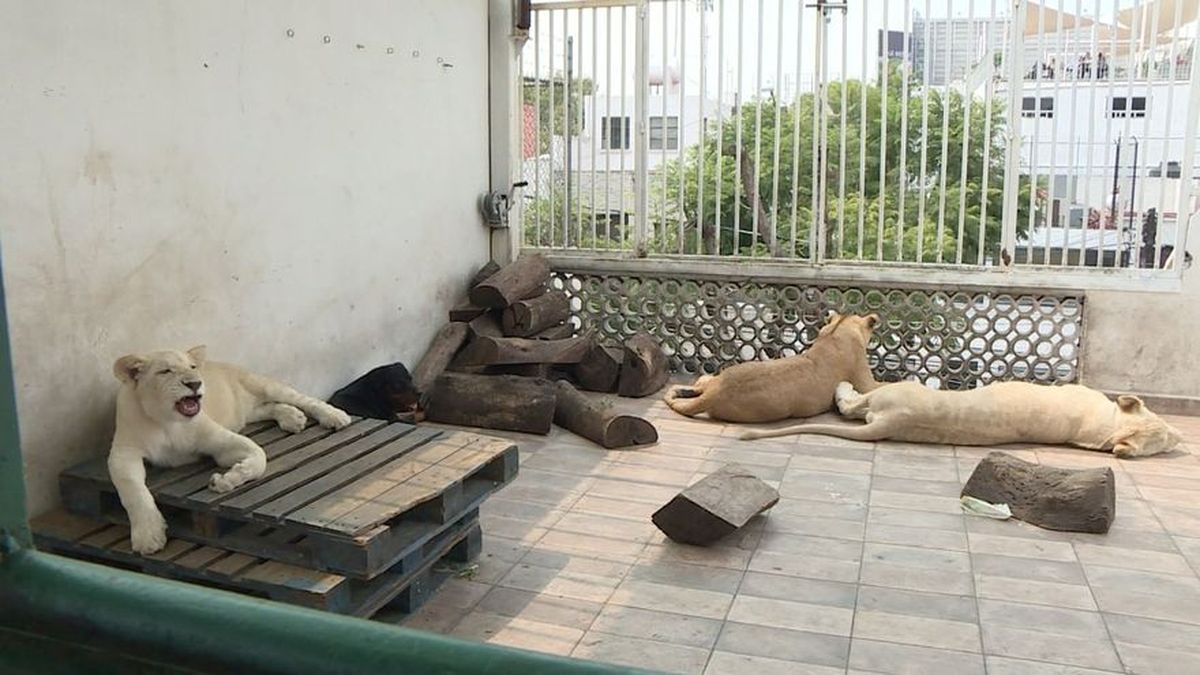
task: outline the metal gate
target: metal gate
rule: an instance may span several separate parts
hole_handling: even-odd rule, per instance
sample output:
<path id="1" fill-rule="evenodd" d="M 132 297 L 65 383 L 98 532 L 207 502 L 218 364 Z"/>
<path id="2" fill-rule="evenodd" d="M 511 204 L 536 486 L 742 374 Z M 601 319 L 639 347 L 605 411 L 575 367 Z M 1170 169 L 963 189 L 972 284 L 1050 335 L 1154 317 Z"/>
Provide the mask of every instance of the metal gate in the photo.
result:
<path id="1" fill-rule="evenodd" d="M 1048 272 L 1071 272 L 1069 279 L 1118 278 L 1123 286 L 1178 276 L 1185 263 L 1187 224 L 1194 208 L 1200 75 L 1193 66 L 1200 0 L 1018 0 L 594 0 L 535 3 L 529 38 L 521 54 L 525 190 L 520 221 L 524 247 L 613 259 L 670 258 L 677 269 L 778 270 L 780 264 L 850 270 L 846 273 L 916 281 L 933 271 L 971 284 L 992 271 L 1018 272 L 1031 282 Z"/>

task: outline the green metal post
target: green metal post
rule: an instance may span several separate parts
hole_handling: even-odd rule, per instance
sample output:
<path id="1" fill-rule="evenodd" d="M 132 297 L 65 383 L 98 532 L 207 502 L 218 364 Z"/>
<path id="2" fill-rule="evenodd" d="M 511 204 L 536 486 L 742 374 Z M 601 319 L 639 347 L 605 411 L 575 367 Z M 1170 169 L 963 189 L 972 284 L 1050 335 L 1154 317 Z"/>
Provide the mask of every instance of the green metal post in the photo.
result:
<path id="1" fill-rule="evenodd" d="M 0 263 L 0 545 L 6 549 L 12 545 L 31 546 L 31 540 L 25 503 L 25 487 L 18 426 L 12 364 L 3 281 L 3 267 Z M 0 556 L 4 556 L 4 551 L 0 549 Z"/>

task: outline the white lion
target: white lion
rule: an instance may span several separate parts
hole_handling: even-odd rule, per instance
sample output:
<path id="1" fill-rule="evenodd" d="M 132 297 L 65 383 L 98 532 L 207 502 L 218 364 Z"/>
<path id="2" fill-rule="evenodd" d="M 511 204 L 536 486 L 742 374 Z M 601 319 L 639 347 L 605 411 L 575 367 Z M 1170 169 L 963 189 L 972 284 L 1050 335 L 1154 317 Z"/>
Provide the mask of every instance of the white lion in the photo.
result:
<path id="1" fill-rule="evenodd" d="M 865 441 L 892 440 L 910 442 L 981 446 L 1017 443 L 1067 444 L 1089 449 L 1111 451 L 1119 458 L 1147 456 L 1170 451 L 1181 443 L 1181 434 L 1144 406 L 1138 396 L 1122 395 L 1114 403 L 1100 392 L 1080 385 L 1047 386 L 1023 382 L 1001 382 L 966 391 L 937 391 L 915 382 L 900 382 L 885 385 L 865 394 L 857 393 L 849 382 L 837 386 L 836 401 L 839 411 L 847 417 L 866 420 L 864 425 L 820 424 L 801 424 L 779 429 L 744 431 L 743 440 L 798 434 L 820 434 Z"/>
<path id="2" fill-rule="evenodd" d="M 108 471 L 130 520 L 132 550 L 144 555 L 161 550 L 166 542 L 166 524 L 146 484 L 144 461 L 161 466 L 179 466 L 209 455 L 224 472 L 213 473 L 209 488 L 224 493 L 264 474 L 267 455 L 253 440 L 234 432 L 252 421 L 275 420 L 282 429 L 296 434 L 307 425 L 306 413 L 323 426 L 338 429 L 350 424 L 350 417 L 341 410 L 300 393 L 283 384 L 227 364 L 206 361 L 203 345 L 185 352 L 159 351 L 147 354 L 123 356 L 114 363 L 114 374 L 122 383 L 118 394 L 115 436 L 108 457 Z"/>

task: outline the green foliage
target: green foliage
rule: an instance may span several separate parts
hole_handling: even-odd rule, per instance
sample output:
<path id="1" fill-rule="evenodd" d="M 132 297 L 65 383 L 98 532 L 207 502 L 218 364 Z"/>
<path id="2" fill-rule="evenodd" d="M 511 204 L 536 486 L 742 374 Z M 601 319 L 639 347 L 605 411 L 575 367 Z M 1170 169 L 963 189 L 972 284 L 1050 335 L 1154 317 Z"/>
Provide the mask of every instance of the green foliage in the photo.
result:
<path id="1" fill-rule="evenodd" d="M 539 154 L 549 152 L 552 136 L 564 136 L 567 130 L 566 122 L 570 120 L 570 134 L 576 136 L 581 132 L 583 120 L 581 113 L 582 100 L 584 96 L 591 95 L 594 89 L 594 82 L 588 78 L 573 78 L 570 84 L 569 105 L 564 105 L 564 99 L 568 96 L 567 80 L 561 72 L 548 79 L 540 79 L 526 78 L 523 85 L 523 102 L 535 106 L 539 114 L 538 124 L 540 141 Z"/>

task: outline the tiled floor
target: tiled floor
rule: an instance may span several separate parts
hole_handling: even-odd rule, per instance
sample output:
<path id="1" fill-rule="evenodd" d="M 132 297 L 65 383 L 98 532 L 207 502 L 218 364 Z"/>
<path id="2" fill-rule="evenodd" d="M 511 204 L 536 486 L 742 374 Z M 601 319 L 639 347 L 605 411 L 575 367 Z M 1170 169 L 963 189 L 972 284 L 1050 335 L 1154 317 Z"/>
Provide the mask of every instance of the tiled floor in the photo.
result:
<path id="1" fill-rule="evenodd" d="M 1118 484 L 1117 520 L 1108 535 L 1066 534 L 960 514 L 958 490 L 987 449 L 892 443 L 862 443 L 812 436 L 756 441 L 736 440 L 736 427 L 680 418 L 655 399 L 620 403 L 655 420 L 661 443 L 643 449 L 606 451 L 558 428 L 550 437 L 519 436 L 522 462 L 519 478 L 485 504 L 485 549 L 470 577 L 452 579 L 407 626 L 546 652 L 682 673 L 992 673 L 1200 673 L 1200 460 L 1190 452 L 1123 462 L 1105 454 L 1065 448 L 1008 447 L 1022 458 L 1062 467 L 1112 466 Z M 783 498 L 775 508 L 717 547 L 697 548 L 670 543 L 650 522 L 651 513 L 683 487 L 731 460 L 742 464 L 779 488 Z M 1171 420 L 1200 450 L 1200 418 L 1175 418 Z"/>

